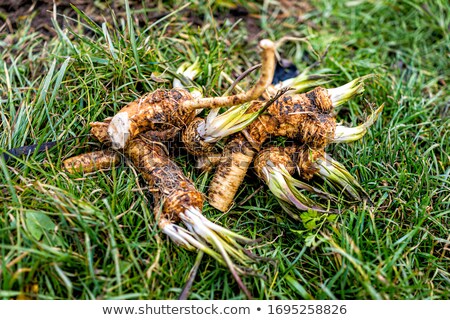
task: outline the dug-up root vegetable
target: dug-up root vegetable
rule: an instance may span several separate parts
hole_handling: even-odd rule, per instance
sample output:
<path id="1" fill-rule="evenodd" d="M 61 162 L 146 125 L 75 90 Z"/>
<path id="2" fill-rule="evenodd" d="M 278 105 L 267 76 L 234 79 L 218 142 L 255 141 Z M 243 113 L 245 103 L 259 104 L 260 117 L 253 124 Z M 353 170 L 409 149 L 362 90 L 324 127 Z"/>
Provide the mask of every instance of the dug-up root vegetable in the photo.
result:
<path id="1" fill-rule="evenodd" d="M 78 172 L 89 173 L 104 169 L 109 169 L 116 165 L 120 162 L 120 157 L 118 153 L 114 151 L 110 150 L 100 150 L 75 156 L 63 161 L 63 167 L 66 171 L 71 173 Z"/>
<path id="2" fill-rule="evenodd" d="M 211 182 L 210 182 L 208 194 L 208 201 L 213 207 L 225 213 L 229 208 L 233 200 L 234 196 L 245 177 L 248 169 L 253 160 L 253 158 L 257 151 L 251 145 L 244 137 L 238 134 L 237 137 L 227 144 L 224 149 L 215 173 Z"/>
<path id="3" fill-rule="evenodd" d="M 188 152 L 194 155 L 199 156 L 207 155 L 215 151 L 215 146 L 216 142 L 234 133 L 240 132 L 254 121 L 270 107 L 277 99 L 288 91 L 294 93 L 304 90 L 310 87 L 326 83 L 326 75 L 307 75 L 305 72 L 294 78 L 287 80 L 276 85 L 270 85 L 263 96 L 265 100 L 257 100 L 240 105 L 236 105 L 221 113 L 219 108 L 212 109 L 208 114 L 206 119 L 198 118 L 194 119 L 183 131 L 182 140 Z M 267 96 L 269 92 L 271 97 Z"/>
<path id="4" fill-rule="evenodd" d="M 329 183 L 339 194 L 344 193 L 354 200 L 360 201 L 368 196 L 358 182 L 356 178 L 349 173 L 342 164 L 333 159 L 322 150 L 314 150 L 304 145 L 302 146 L 295 145 L 288 147 L 273 147 L 267 148 L 259 152 L 255 158 L 254 163 L 254 168 L 256 173 L 268 186 L 271 191 L 279 201 L 283 208 L 296 219 L 300 219 L 295 211 L 304 211 L 310 209 L 323 212 L 331 211 L 331 209 L 313 201 L 304 194 L 305 191 L 318 196 L 329 200 L 328 206 L 332 202 L 337 202 L 337 197 L 323 191 L 293 177 L 296 170 L 302 179 L 308 181 L 317 176 Z"/>
<path id="5" fill-rule="evenodd" d="M 179 131 L 180 128 L 169 123 L 165 124 L 160 122 L 165 119 L 164 117 L 165 111 L 161 110 L 168 104 L 166 100 L 174 99 L 173 101 L 183 100 L 182 95 L 187 95 L 187 91 L 182 86 L 181 81 L 176 78 L 173 81 L 173 91 L 157 90 L 152 94 L 144 96 L 139 100 L 130 103 L 125 109 L 128 107 L 132 109 L 136 108 L 136 104 L 146 104 L 147 106 L 155 104 L 152 110 L 155 115 L 156 123 L 150 123 L 148 129 L 143 134 L 146 138 L 156 142 L 165 142 L 174 138 Z M 109 117 L 100 122 L 90 122 L 90 132 L 93 137 L 104 145 L 111 146 L 112 142 L 111 138 L 108 132 L 109 127 L 113 118 Z M 172 74 L 179 77 L 187 81 L 191 81 L 197 76 L 200 71 L 200 67 L 198 61 L 193 64 L 185 63 L 180 66 L 177 71 Z M 194 88 L 190 88 L 190 94 L 195 97 L 202 94 Z M 177 122 L 180 118 L 176 118 L 171 121 Z M 158 104 L 162 101 L 162 105 Z M 173 115 L 169 113 L 168 116 Z"/>
<path id="6" fill-rule="evenodd" d="M 170 159 L 161 145 L 153 142 L 148 142 L 143 139 L 137 138 L 129 142 L 125 150 L 126 156 L 130 158 L 135 166 L 140 172 L 151 188 L 155 203 L 154 210 L 160 229 L 177 244 L 189 250 L 200 250 L 210 255 L 222 264 L 227 266 L 241 289 L 249 299 L 251 295 L 239 276 L 254 273 L 250 266 L 254 262 L 255 256 L 246 251 L 240 243 L 249 243 L 253 241 L 235 233 L 210 221 L 202 215 L 203 195 L 197 190 L 192 182 L 183 174 L 181 169 Z M 186 228 L 176 224 L 182 221 Z"/>
<path id="7" fill-rule="evenodd" d="M 246 103 L 238 106 L 234 106 L 223 113 L 219 114 L 219 107 L 210 111 L 206 119 L 198 118 L 194 119 L 183 131 L 182 136 L 182 140 L 187 151 L 192 154 L 198 156 L 211 154 L 214 150 L 216 142 L 230 135 L 241 131 L 257 119 L 262 114 L 281 96 L 288 90 L 279 90 L 272 98 L 266 101 Z M 252 111 L 248 112 L 250 108 Z"/>
<path id="8" fill-rule="evenodd" d="M 242 131 L 252 144 L 261 144 L 270 136 L 280 136 L 287 137 L 316 148 L 323 148 L 330 143 L 339 142 L 348 142 L 352 139 L 360 138 L 365 133 L 367 128 L 375 121 L 381 109 L 377 110 L 371 118 L 363 125 L 356 128 L 348 128 L 344 126 L 337 126 L 335 118 L 335 108 L 357 95 L 363 93 L 363 81 L 372 75 L 362 77 L 354 80 L 344 86 L 332 89 L 326 89 L 319 86 L 308 92 L 301 94 L 297 92 L 323 82 L 323 78 L 319 76 L 315 77 L 301 75 L 293 79 L 284 80 L 284 84 L 293 86 L 283 87 L 276 92 L 272 91 L 280 86 L 271 86 L 270 90 L 274 95 L 271 99 L 263 100 L 256 100 L 246 104 L 234 107 L 219 115 L 217 109 L 211 110 L 206 119 L 197 118 L 187 127 L 183 136 L 183 141 L 189 152 L 195 155 L 202 155 L 209 154 L 213 149 L 215 142 L 232 133 Z M 354 134 L 356 129 L 360 135 Z M 284 94 L 288 91 L 293 94 Z"/>
<path id="9" fill-rule="evenodd" d="M 202 213 L 204 197 L 195 187 L 192 181 L 185 176 L 180 168 L 169 158 L 163 145 L 157 142 L 150 141 L 144 137 L 139 136 L 129 142 L 124 150 L 125 156 L 131 160 L 134 166 L 138 169 L 149 186 L 154 199 L 154 212 L 159 228 L 177 244 L 189 250 L 200 250 L 214 258 L 223 265 L 228 267 L 238 285 L 248 298 L 252 297 L 249 291 L 242 281 L 241 275 L 258 275 L 250 266 L 261 258 L 244 249 L 243 244 L 253 243 L 253 240 L 235 233 L 208 220 Z M 118 151 L 110 151 L 99 151 L 85 154 L 67 159 L 64 163 L 64 168 L 70 172 L 81 170 L 85 172 L 92 172 L 96 170 L 108 168 L 119 160 Z M 178 225 L 181 221 L 185 227 Z M 100 129 L 97 134 L 102 134 Z"/>
<path id="10" fill-rule="evenodd" d="M 354 140 L 354 132 L 346 133 L 351 129 L 343 126 L 339 126 L 339 137 L 336 136 L 336 121 L 334 112 L 335 108 L 364 91 L 363 82 L 367 77 L 362 77 L 352 81 L 344 86 L 332 89 L 326 89 L 322 87 L 317 87 L 310 91 L 302 94 L 286 95 L 279 98 L 271 105 L 267 108 L 267 114 L 261 116 L 248 127 L 248 137 L 256 143 L 261 144 L 270 136 L 281 136 L 290 138 L 299 143 L 308 145 L 313 148 L 320 149 L 325 148 L 328 144 L 336 142 L 350 142 L 346 139 L 351 135 Z M 364 126 L 366 128 L 375 121 L 382 109 L 381 106 Z M 361 133 L 365 130 L 359 130 L 358 138 L 361 138 Z"/>
<path id="11" fill-rule="evenodd" d="M 330 210 L 306 196 L 302 191 L 306 190 L 312 193 L 329 200 L 334 200 L 333 196 L 292 177 L 295 171 L 297 159 L 296 147 L 284 148 L 272 147 L 260 151 L 255 158 L 254 167 L 256 173 L 266 184 L 277 199 L 284 210 L 296 220 L 301 220 L 296 211 L 305 211 L 310 209 L 321 212 L 327 212 Z"/>
<path id="12" fill-rule="evenodd" d="M 375 122 L 384 107 L 382 106 L 373 113 L 365 123 L 355 128 L 350 128 L 336 124 L 336 120 L 333 112 L 334 108 L 363 91 L 362 84 L 354 79 L 350 84 L 334 89 L 326 89 L 318 87 L 306 93 L 279 97 L 267 110 L 267 114 L 262 114 L 244 130 L 230 143 L 237 144 L 240 139 L 240 144 L 244 144 L 246 140 L 253 150 L 244 153 L 238 148 L 231 148 L 234 152 L 224 151 L 223 158 L 239 158 L 246 155 L 246 161 L 239 162 L 227 160 L 220 161 L 209 187 L 208 200 L 211 205 L 221 211 L 226 212 L 230 207 L 236 193 L 248 170 L 254 154 L 259 151 L 263 143 L 272 136 L 282 136 L 290 138 L 299 143 L 317 150 L 323 150 L 328 144 L 333 143 L 351 142 L 360 139 L 367 132 L 367 128 Z M 226 191 L 222 191 L 224 185 L 230 186 Z M 258 108 L 259 100 L 254 103 L 254 108 Z M 231 176 L 229 172 L 237 173 Z"/>
<path id="13" fill-rule="evenodd" d="M 262 65 L 260 77 L 257 83 L 249 91 L 226 97 L 202 98 L 195 98 L 188 90 L 181 88 L 175 88 L 169 91 L 163 90 L 158 90 L 134 101 L 127 105 L 114 116 L 108 126 L 108 134 L 112 143 L 113 148 L 118 149 L 124 148 L 127 142 L 137 136 L 139 133 L 150 130 L 157 131 L 163 131 L 174 127 L 181 128 L 185 126 L 194 119 L 196 113 L 195 109 L 227 107 L 235 105 L 239 105 L 258 98 L 271 83 L 275 68 L 275 44 L 271 41 L 267 39 L 260 41 L 259 45 L 262 49 L 261 55 Z"/>

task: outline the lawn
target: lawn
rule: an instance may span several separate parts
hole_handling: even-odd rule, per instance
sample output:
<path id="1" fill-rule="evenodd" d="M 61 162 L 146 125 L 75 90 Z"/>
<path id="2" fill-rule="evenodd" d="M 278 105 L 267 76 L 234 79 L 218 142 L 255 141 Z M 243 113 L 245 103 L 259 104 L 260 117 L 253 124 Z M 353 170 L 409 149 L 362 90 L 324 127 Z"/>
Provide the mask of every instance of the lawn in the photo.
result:
<path id="1" fill-rule="evenodd" d="M 211 97 L 223 94 L 236 76 L 258 62 L 257 41 L 264 38 L 303 37 L 308 41 L 287 41 L 278 51 L 281 57 L 290 60 L 301 70 L 312 64 L 329 48 L 327 55 L 313 71 L 335 74 L 327 87 L 339 86 L 359 76 L 374 73 L 379 77 L 368 81 L 363 95 L 340 107 L 338 117 L 346 125 L 357 125 L 377 106 L 385 104 L 381 117 L 362 140 L 349 144 L 332 145 L 327 151 L 357 177 L 374 202 L 340 206 L 343 212 L 334 220 L 318 215 L 315 226 L 290 219 L 267 188 L 250 172 L 230 211 L 224 214 L 206 204 L 203 212 L 209 219 L 251 238 L 264 238 L 252 250 L 260 255 L 272 258 L 274 263 L 261 262 L 254 266 L 264 277 L 243 277 L 245 283 L 256 299 L 450 299 L 450 104 L 448 84 L 450 80 L 450 6 L 446 0 L 318 1 L 296 6 L 294 1 L 243 2 L 235 7 L 232 1 L 195 1 L 189 5 L 182 1 L 158 2 L 157 7 L 119 7 L 113 15 L 104 7 L 96 8 L 97 15 L 67 7 L 45 31 L 33 29 L 30 18 L 22 18 L 13 26 L 7 23 L 0 28 L 0 99 L 1 117 L 0 152 L 26 145 L 56 140 L 58 144 L 47 152 L 7 161 L 0 159 L 0 298 L 5 299 L 33 298 L 42 299 L 174 299 L 178 297 L 196 260 L 196 254 L 175 246 L 158 228 L 152 209 L 152 199 L 138 175 L 126 162 L 110 170 L 85 175 L 64 173 L 60 166 L 64 159 L 99 147 L 88 138 L 89 123 L 112 116 L 127 103 L 156 88 L 170 88 L 170 82 L 164 81 L 164 70 L 176 70 L 181 63 L 200 59 L 202 71 L 196 81 Z M 189 297 L 195 299 L 245 299 L 228 270 L 206 255 L 202 260 Z M 196 172 L 192 158 L 181 152 L 176 161 L 205 193 L 212 174 Z M 238 85 L 248 88 L 258 75 L 253 74 Z M 8 18 L 2 13 L 0 24 Z"/>

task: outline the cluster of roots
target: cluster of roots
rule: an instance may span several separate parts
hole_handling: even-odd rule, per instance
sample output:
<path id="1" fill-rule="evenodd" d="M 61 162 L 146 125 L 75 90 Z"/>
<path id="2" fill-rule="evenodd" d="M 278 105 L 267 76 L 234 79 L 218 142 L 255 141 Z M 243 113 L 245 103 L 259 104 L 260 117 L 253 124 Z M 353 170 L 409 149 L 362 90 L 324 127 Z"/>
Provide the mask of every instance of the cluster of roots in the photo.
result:
<path id="1" fill-rule="evenodd" d="M 112 117 L 100 122 L 91 123 L 91 135 L 104 145 L 105 149 L 84 154 L 64 160 L 64 167 L 68 172 L 82 171 L 86 173 L 109 168 L 119 163 L 121 157 L 126 157 L 140 173 L 150 188 L 153 198 L 153 210 L 160 229 L 176 243 L 187 249 L 203 251 L 228 267 L 243 292 L 250 298 L 251 294 L 241 280 L 240 275 L 256 274 L 251 267 L 259 258 L 243 247 L 253 241 L 208 220 L 202 213 L 205 198 L 214 207 L 222 211 L 228 210 L 252 163 L 258 176 L 263 180 L 282 203 L 300 210 L 314 209 L 324 211 L 322 207 L 304 197 L 300 190 L 306 190 L 331 199 L 331 195 L 292 177 L 296 171 L 305 182 L 318 174 L 339 184 L 333 174 L 326 175 L 323 171 L 333 167 L 343 169 L 339 163 L 329 161 L 324 148 L 336 138 L 336 121 L 334 111 L 336 100 L 341 96 L 321 87 L 317 87 L 306 93 L 279 91 L 276 86 L 270 87 L 274 73 L 275 59 L 275 45 L 269 40 L 260 41 L 262 65 L 260 77 L 255 86 L 248 90 L 232 96 L 205 98 L 195 96 L 188 90 L 178 86 L 171 90 L 157 90 L 144 96 L 129 104 Z M 201 169 L 216 169 L 206 197 L 197 190 L 193 181 L 185 176 L 182 169 L 171 158 L 164 142 L 179 138 L 189 152 L 198 157 Z M 284 148 L 270 146 L 270 137 L 281 137 L 291 138 L 296 143 Z M 359 196 L 359 190 L 347 176 L 349 194 Z M 207 118 L 196 117 L 198 109 L 213 108 Z M 215 143 L 229 135 L 222 152 Z M 220 108 L 231 107 L 228 112 L 220 114 Z"/>

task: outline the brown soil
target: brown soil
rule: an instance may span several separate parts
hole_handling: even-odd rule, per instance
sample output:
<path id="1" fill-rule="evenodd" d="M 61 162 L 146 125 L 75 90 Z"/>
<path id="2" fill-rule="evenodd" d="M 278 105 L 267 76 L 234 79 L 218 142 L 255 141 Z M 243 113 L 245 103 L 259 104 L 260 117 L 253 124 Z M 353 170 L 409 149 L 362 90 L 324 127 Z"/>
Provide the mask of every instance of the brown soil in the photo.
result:
<path id="1" fill-rule="evenodd" d="M 77 15 L 71 4 L 78 8 L 93 20 L 98 23 L 110 20 L 112 11 L 117 18 L 125 16 L 125 7 L 122 1 L 58 0 L 0 0 L 0 33 L 13 33 L 26 21 L 31 18 L 31 32 L 36 31 L 48 36 L 55 35 L 51 19 L 53 14 L 55 1 L 58 24 L 63 27 L 65 22 L 62 15 L 75 19 Z M 227 20 L 234 22 L 240 19 L 246 25 L 249 41 L 258 36 L 261 30 L 259 9 L 253 3 L 249 3 L 248 8 L 238 5 L 228 10 L 221 10 L 214 15 L 219 24 Z M 170 13 L 163 8 L 157 6 L 157 1 L 149 1 L 129 0 L 130 7 L 134 12 L 133 16 L 137 24 L 143 25 L 156 20 Z M 280 0 L 281 9 L 278 18 L 282 20 L 288 17 L 299 17 L 312 9 L 308 1 Z M 188 22 L 200 26 L 204 24 L 203 18 L 195 11 L 188 8 L 181 13 Z M 147 10 L 139 10 L 145 8 Z"/>
<path id="2" fill-rule="evenodd" d="M 51 21 L 54 9 L 54 1 L 56 6 L 57 20 L 60 25 L 64 26 L 64 20 L 62 15 L 72 18 L 76 18 L 77 14 L 71 6 L 71 4 L 79 9 L 96 22 L 100 23 L 106 20 L 110 19 L 112 10 L 118 18 L 125 15 L 125 8 L 122 1 L 105 1 L 73 0 L 43 0 L 39 1 L 23 0 L 0 0 L 0 31 L 12 33 L 25 21 L 31 18 L 31 31 L 37 31 L 47 35 L 55 35 Z M 167 13 L 161 12 L 156 14 L 147 12 L 146 14 L 139 13 L 134 15 L 137 22 L 141 22 L 160 18 Z M 129 0 L 130 6 L 134 10 L 138 10 L 142 8 L 142 1 Z M 153 1 L 149 1 L 145 8 L 152 8 Z"/>

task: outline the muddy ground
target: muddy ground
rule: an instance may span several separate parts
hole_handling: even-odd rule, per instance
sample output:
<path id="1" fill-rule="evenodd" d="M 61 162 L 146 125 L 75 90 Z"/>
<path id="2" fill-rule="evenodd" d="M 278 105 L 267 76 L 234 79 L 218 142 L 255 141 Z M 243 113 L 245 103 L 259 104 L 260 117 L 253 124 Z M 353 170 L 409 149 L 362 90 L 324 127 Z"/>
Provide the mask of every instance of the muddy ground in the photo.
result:
<path id="1" fill-rule="evenodd" d="M 45 36 L 51 36 L 56 35 L 51 21 L 55 5 L 59 25 L 64 26 L 64 16 L 76 18 L 77 14 L 71 5 L 75 6 L 96 22 L 101 23 L 110 19 L 112 10 L 116 17 L 125 17 L 125 6 L 123 1 L 53 0 L 32 1 L 28 0 L 0 0 L 0 33 L 14 33 L 23 24 L 31 19 L 31 32 L 36 31 L 41 33 Z M 241 18 L 246 27 L 249 35 L 256 35 L 260 32 L 259 21 L 259 7 L 254 2 L 244 6 L 237 4 L 231 8 L 221 8 L 214 14 L 219 23 L 228 19 L 234 22 Z M 148 24 L 170 13 L 167 8 L 176 7 L 176 5 L 158 5 L 158 1 L 141 1 L 129 0 L 130 8 L 135 11 L 133 16 L 137 24 Z M 288 17 L 300 17 L 313 8 L 307 1 L 280 0 L 280 7 L 277 11 L 280 19 Z M 195 25 L 203 25 L 203 18 L 195 10 L 188 7 L 181 13 L 186 20 Z M 141 10 L 144 6 L 147 10 Z"/>

